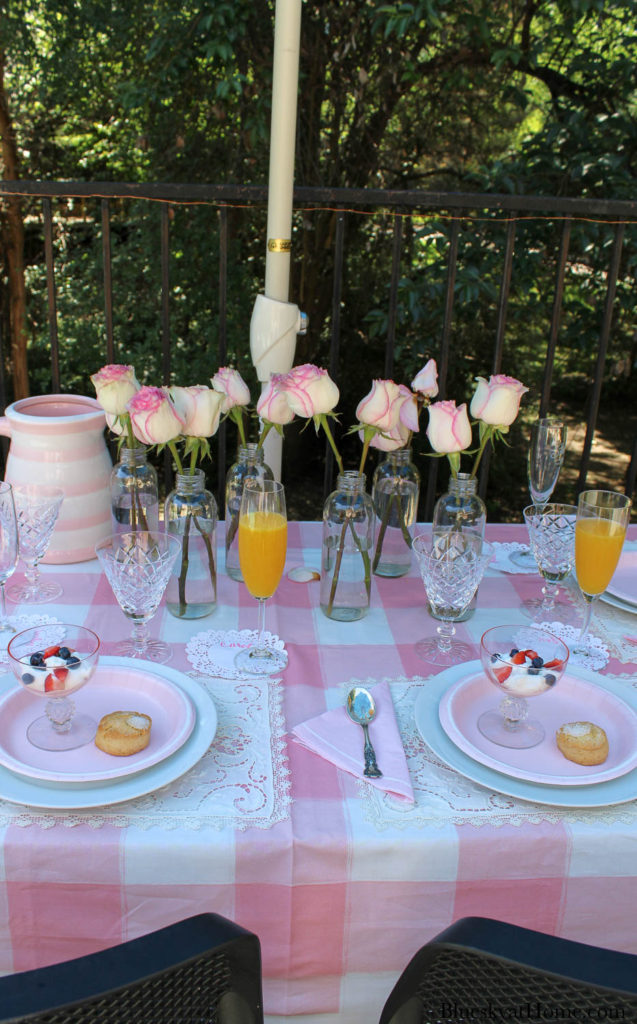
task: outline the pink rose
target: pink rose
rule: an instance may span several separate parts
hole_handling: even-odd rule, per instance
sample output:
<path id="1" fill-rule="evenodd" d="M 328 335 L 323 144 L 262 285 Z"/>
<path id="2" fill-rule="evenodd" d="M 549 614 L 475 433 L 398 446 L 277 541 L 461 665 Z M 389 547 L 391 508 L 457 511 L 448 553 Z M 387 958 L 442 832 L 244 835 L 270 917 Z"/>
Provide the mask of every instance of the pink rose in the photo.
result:
<path id="1" fill-rule="evenodd" d="M 471 402 L 470 409 L 471 415 L 489 425 L 497 427 L 509 427 L 517 417 L 521 398 L 529 389 L 516 379 L 502 374 L 497 374 L 490 377 L 489 381 L 480 376 L 476 378 L 478 383 Z"/>
<path id="2" fill-rule="evenodd" d="M 409 431 L 414 432 L 419 432 L 418 404 L 417 399 L 410 389 L 404 385 L 400 385 L 399 389 L 402 400 L 399 409 L 399 418 L 400 424 Z"/>
<path id="3" fill-rule="evenodd" d="M 399 420 L 401 406 L 405 401 L 405 397 L 401 393 L 399 386 L 390 380 L 374 380 L 370 391 L 366 397 L 359 402 L 356 411 L 356 416 L 359 423 L 376 428 L 383 433 L 388 433 L 395 429 Z"/>
<path id="4" fill-rule="evenodd" d="M 438 376 L 436 362 L 430 358 L 423 368 L 418 373 L 412 382 L 411 386 L 412 390 L 421 394 L 425 397 L 433 398 L 438 395 L 439 390 L 438 385 Z"/>
<path id="5" fill-rule="evenodd" d="M 183 434 L 187 436 L 200 437 L 209 437 L 215 434 L 218 429 L 223 401 L 223 395 L 219 392 L 202 385 L 184 387 L 172 386 L 167 390 L 174 404 L 178 414 L 184 422 Z"/>
<path id="6" fill-rule="evenodd" d="M 224 367 L 219 369 L 211 380 L 213 389 L 225 396 L 221 410 L 224 414 L 234 407 L 248 405 L 250 401 L 250 391 L 238 371 L 228 367 Z"/>
<path id="7" fill-rule="evenodd" d="M 278 391 L 275 382 L 271 380 L 263 391 L 257 403 L 256 409 L 258 414 L 262 419 L 271 423 L 283 426 L 291 422 L 294 418 L 294 413 L 290 407 L 285 393 Z"/>
<path id="8" fill-rule="evenodd" d="M 129 365 L 110 364 L 103 367 L 90 377 L 95 388 L 98 401 L 106 413 L 116 416 L 125 416 L 127 403 L 139 389 L 140 385 L 136 378 L 134 367 Z"/>
<path id="9" fill-rule="evenodd" d="M 326 371 L 312 364 L 303 364 L 292 368 L 287 374 L 272 375 L 272 382 L 277 392 L 285 394 L 289 406 L 293 413 L 304 418 L 308 418 L 331 412 L 338 402 L 339 390 Z"/>
<path id="10" fill-rule="evenodd" d="M 409 440 L 410 434 L 410 430 L 399 421 L 395 429 L 386 433 L 376 433 L 370 442 L 370 446 L 384 452 L 390 452 L 405 447 Z M 359 439 L 364 442 L 364 431 L 359 431 Z"/>
<path id="11" fill-rule="evenodd" d="M 463 451 L 470 446 L 472 438 L 472 432 L 465 403 L 457 408 L 454 400 L 448 400 L 435 403 L 428 407 L 429 417 L 429 422 L 426 433 L 433 450 L 442 454 L 449 454 Z"/>
<path id="12" fill-rule="evenodd" d="M 143 444 L 164 444 L 179 437 L 183 432 L 185 425 L 169 395 L 166 388 L 144 386 L 129 400 L 127 408 L 135 435 Z"/>

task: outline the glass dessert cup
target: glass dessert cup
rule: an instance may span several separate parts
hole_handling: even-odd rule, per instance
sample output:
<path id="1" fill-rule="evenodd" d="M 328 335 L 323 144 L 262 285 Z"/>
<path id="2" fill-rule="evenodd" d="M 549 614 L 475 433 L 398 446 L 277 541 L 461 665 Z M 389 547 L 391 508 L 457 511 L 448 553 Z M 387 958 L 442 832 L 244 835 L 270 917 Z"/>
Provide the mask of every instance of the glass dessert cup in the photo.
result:
<path id="1" fill-rule="evenodd" d="M 539 721 L 528 719 L 527 698 L 540 696 L 553 688 L 563 675 L 569 656 L 569 650 L 562 640 L 545 630 L 523 625 L 502 625 L 487 630 L 480 640 L 480 655 L 482 664 L 489 681 L 501 691 L 503 698 L 498 708 L 484 712 L 479 718 L 477 724 L 481 733 L 492 742 L 501 746 L 517 749 L 531 748 L 539 744 L 545 737 L 545 730 Z"/>
<path id="2" fill-rule="evenodd" d="M 93 741 L 98 724 L 90 715 L 76 713 L 71 695 L 87 683 L 93 675 L 99 660 L 100 639 L 92 630 L 81 626 L 55 623 L 32 627 L 16 634 L 8 644 L 9 665 L 19 684 L 33 696 L 46 698 L 45 714 L 35 719 L 27 728 L 27 738 L 32 745 L 43 750 L 52 751 L 75 749 Z"/>

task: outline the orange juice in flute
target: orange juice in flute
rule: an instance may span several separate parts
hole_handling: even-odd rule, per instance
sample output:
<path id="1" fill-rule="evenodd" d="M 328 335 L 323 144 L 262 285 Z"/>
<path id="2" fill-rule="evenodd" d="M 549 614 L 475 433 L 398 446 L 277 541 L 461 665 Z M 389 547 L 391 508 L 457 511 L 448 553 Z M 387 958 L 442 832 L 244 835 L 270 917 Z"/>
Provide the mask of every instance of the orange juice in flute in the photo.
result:
<path id="1" fill-rule="evenodd" d="M 249 593 L 259 601 L 258 639 L 255 646 L 240 650 L 235 659 L 235 665 L 247 674 L 267 675 L 283 670 L 287 664 L 287 653 L 265 642 L 265 602 L 275 591 L 281 578 L 285 562 L 287 541 L 287 522 L 284 490 L 282 484 L 268 480 L 249 479 L 245 481 L 239 517 L 238 542 L 241 572 Z"/>
<path id="2" fill-rule="evenodd" d="M 631 502 L 627 496 L 616 492 L 597 490 L 587 490 L 579 495 L 575 534 L 575 565 L 578 584 L 586 603 L 586 612 L 579 638 L 580 643 L 587 634 L 591 618 L 594 599 L 606 589 L 618 564 L 630 516 Z M 585 647 L 576 647 L 575 651 L 586 658 L 588 652 Z"/>

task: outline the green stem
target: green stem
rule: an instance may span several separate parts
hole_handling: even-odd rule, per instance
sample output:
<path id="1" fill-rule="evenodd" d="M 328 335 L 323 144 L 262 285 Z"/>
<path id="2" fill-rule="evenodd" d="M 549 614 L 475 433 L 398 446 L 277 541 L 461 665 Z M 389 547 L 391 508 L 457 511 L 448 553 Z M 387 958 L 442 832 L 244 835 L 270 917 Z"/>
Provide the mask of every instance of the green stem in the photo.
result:
<path id="1" fill-rule="evenodd" d="M 181 460 L 174 440 L 168 442 L 168 447 L 172 454 L 179 474 L 183 475 L 183 469 Z"/>
<path id="2" fill-rule="evenodd" d="M 344 469 L 342 459 L 334 441 L 329 422 L 325 414 L 320 414 L 318 418 L 320 423 L 324 430 L 338 466 L 339 474 L 343 475 Z"/>
<path id="3" fill-rule="evenodd" d="M 333 572 L 327 609 L 328 616 L 332 614 L 339 579 L 345 544 L 345 538 L 348 526 L 352 534 L 354 542 L 360 553 L 363 561 L 365 586 L 368 599 L 369 601 L 371 590 L 371 564 L 368 552 L 364 548 L 356 532 L 353 520 L 354 516 L 354 509 L 347 509 L 345 513 L 345 519 L 342 526 L 336 558 Z"/>
<path id="4" fill-rule="evenodd" d="M 179 616 L 182 617 L 186 614 L 186 582 L 189 564 L 189 542 L 190 522 L 193 517 L 192 513 L 188 513 L 185 523 L 182 544 L 182 553 L 180 571 L 178 582 L 179 612 Z"/>
<path id="5" fill-rule="evenodd" d="M 270 421 L 264 420 L 263 423 L 263 427 L 257 443 L 257 449 L 261 449 L 268 435 L 274 424 Z"/>
<path id="6" fill-rule="evenodd" d="M 216 596 L 217 580 L 214 553 L 210 535 L 203 530 L 196 516 L 194 516 L 194 522 L 203 540 L 206 547 L 208 558 L 208 564 L 210 576 L 213 587 L 213 592 L 214 598 L 216 601 Z"/>
<path id="7" fill-rule="evenodd" d="M 372 567 L 372 571 L 376 572 L 380 559 L 386 531 L 388 526 L 391 512 L 391 507 L 395 501 L 398 506 L 398 516 L 400 527 L 405 543 L 410 550 L 412 546 L 412 538 L 406 523 L 403 509 L 402 498 L 399 492 L 393 491 L 386 505 L 381 521 Z"/>
<path id="8" fill-rule="evenodd" d="M 199 452 L 199 447 L 193 447 L 191 454 L 190 461 L 189 475 L 194 475 L 197 463 Z"/>
<path id="9" fill-rule="evenodd" d="M 475 477 L 482 457 L 486 448 L 492 437 L 493 432 L 493 428 L 489 427 L 485 432 L 480 444 L 480 445 L 473 468 L 470 476 Z"/>

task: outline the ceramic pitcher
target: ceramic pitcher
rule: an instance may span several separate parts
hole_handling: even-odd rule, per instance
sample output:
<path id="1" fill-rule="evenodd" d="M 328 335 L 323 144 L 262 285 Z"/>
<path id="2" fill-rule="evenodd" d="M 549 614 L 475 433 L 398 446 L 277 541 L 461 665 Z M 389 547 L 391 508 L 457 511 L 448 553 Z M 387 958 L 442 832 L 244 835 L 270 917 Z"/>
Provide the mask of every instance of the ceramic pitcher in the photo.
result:
<path id="1" fill-rule="evenodd" d="M 0 417 L 0 434 L 12 438 L 4 479 L 14 484 L 40 483 L 61 487 L 65 495 L 54 532 L 44 562 L 60 564 L 85 561 L 95 557 L 95 544 L 111 532 L 110 481 L 112 463 L 104 438 L 105 414 L 96 399 L 78 395 L 52 394 L 21 399 L 6 408 L 4 416 Z"/>

